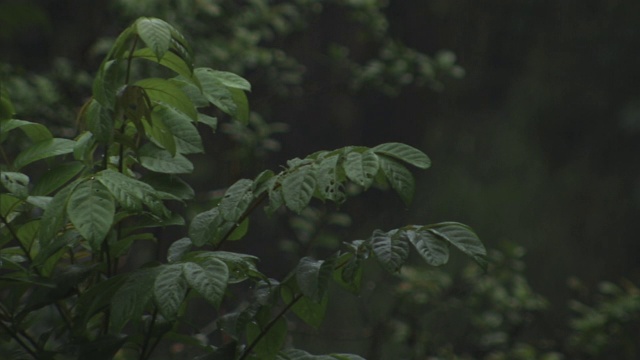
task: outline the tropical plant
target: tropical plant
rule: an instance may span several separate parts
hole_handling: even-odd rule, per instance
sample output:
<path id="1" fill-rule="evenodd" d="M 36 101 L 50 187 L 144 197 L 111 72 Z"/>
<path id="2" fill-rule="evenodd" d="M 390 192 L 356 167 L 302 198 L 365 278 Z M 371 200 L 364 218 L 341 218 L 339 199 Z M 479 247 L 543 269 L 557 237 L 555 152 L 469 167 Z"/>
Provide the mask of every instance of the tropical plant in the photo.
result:
<path id="1" fill-rule="evenodd" d="M 414 180 L 406 165 L 426 170 L 431 160 L 419 150 L 401 143 L 386 143 L 374 147 L 350 146 L 290 160 L 280 172 L 265 170 L 252 179 L 239 179 L 229 187 L 213 206 L 187 221 L 178 213 L 179 206 L 194 198 L 194 190 L 178 176 L 195 170 L 187 155 L 204 152 L 200 129 L 218 127 L 212 104 L 217 114 L 246 125 L 250 116 L 246 93 L 252 89 L 248 81 L 233 73 L 193 66 L 193 50 L 183 35 L 170 24 L 157 18 L 140 18 L 120 34 L 100 66 L 93 84 L 93 95 L 82 107 L 78 114 L 79 134 L 73 139 L 55 137 L 43 124 L 17 119 L 7 92 L 2 91 L 0 133 L 2 164 L 0 204 L 0 322 L 3 353 L 13 358 L 60 359 L 149 359 L 164 338 L 195 348 L 202 359 L 359 359 L 356 355 L 315 356 L 287 345 L 287 317 L 290 312 L 314 327 L 321 324 L 329 298 L 328 283 L 332 281 L 356 294 L 360 291 L 364 262 L 373 258 L 388 272 L 398 272 L 407 259 L 412 245 L 431 267 L 447 263 L 450 247 L 455 247 L 485 267 L 485 248 L 473 231 L 463 224 L 448 222 L 424 226 L 412 225 L 386 231 L 376 229 L 370 238 L 347 242 L 324 260 L 303 256 L 288 276 L 274 281 L 259 271 L 258 262 L 278 261 L 223 250 L 229 242 L 243 239 L 249 228 L 249 217 L 262 205 L 268 215 L 282 208 L 301 214 L 313 199 L 339 204 L 347 200 L 346 186 L 391 188 L 409 205 L 414 191 Z M 136 267 L 125 260 L 138 243 L 154 240 L 170 226 L 183 235 L 171 243 L 165 256 Z M 188 315 L 200 298 L 217 311 L 207 312 L 214 326 L 207 332 L 195 327 Z M 153 77 L 135 78 L 135 67 L 152 68 Z"/>

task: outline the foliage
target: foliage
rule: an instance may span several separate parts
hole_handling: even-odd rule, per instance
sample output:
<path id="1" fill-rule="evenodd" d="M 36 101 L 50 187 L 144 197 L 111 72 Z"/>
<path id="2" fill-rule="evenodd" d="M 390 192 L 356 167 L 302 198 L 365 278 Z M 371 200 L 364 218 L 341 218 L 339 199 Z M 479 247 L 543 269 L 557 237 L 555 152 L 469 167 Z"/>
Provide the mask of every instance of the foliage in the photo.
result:
<path id="1" fill-rule="evenodd" d="M 376 315 L 383 320 L 377 327 L 370 355 L 376 354 L 379 359 L 413 358 L 448 359 L 520 359 L 524 360 L 537 359 L 555 360 L 566 359 L 608 359 L 612 357 L 628 359 L 636 358 L 638 353 L 638 325 L 640 321 L 640 294 L 637 286 L 626 280 L 618 285 L 610 282 L 600 282 L 597 293 L 590 291 L 577 279 L 571 279 L 570 286 L 580 294 L 580 300 L 573 300 L 568 304 L 573 313 L 562 328 L 550 329 L 545 319 L 549 317 L 550 305 L 544 297 L 532 289 L 524 275 L 523 247 L 506 243 L 499 250 L 495 249 L 488 254 L 491 264 L 489 272 L 483 273 L 477 267 L 465 266 L 459 274 L 446 273 L 435 269 L 406 266 L 397 275 L 393 301 L 384 315 Z"/>
<path id="2" fill-rule="evenodd" d="M 599 284 L 595 300 L 588 299 L 595 304 L 589 305 L 582 301 L 575 300 L 570 303 L 570 307 L 574 311 L 574 315 L 569 324 L 572 331 L 567 343 L 568 351 L 581 357 L 594 358 L 637 358 L 640 354 L 638 334 L 640 333 L 640 288 L 628 281 L 624 281 L 619 285 L 609 282 L 603 282 Z M 583 286 L 575 279 L 572 287 L 579 288 Z"/>
<path id="3" fill-rule="evenodd" d="M 7 93 L 3 91 L 0 134 L 4 160 L 0 182 L 4 189 L 0 196 L 0 251 L 1 281 L 0 324 L 3 328 L 4 352 L 15 358 L 97 358 L 148 359 L 162 339 L 170 339 L 198 349 L 204 359 L 360 359 L 355 355 L 314 356 L 286 345 L 288 312 L 315 327 L 322 322 L 330 295 L 328 283 L 333 282 L 356 294 L 360 291 L 364 263 L 373 258 L 387 271 L 397 273 L 407 260 L 411 246 L 429 265 L 438 266 L 448 262 L 450 248 L 458 249 L 485 267 L 485 248 L 470 227 L 452 222 L 429 225 L 411 225 L 386 231 L 376 229 L 370 238 L 348 242 L 323 260 L 303 256 L 288 277 L 278 281 L 261 273 L 255 256 L 222 250 L 230 241 L 240 240 L 248 232 L 250 215 L 262 205 L 269 215 L 282 207 L 301 215 L 313 199 L 339 204 L 347 200 L 346 186 L 392 188 L 407 205 L 414 195 L 414 180 L 406 165 L 428 169 L 431 160 L 421 151 L 402 143 L 387 143 L 373 147 L 351 146 L 293 159 L 279 172 L 265 170 L 252 179 L 240 179 L 228 187 L 215 206 L 195 215 L 188 223 L 174 209 L 194 198 L 194 190 L 178 176 L 195 170 L 187 155 L 203 153 L 202 128 L 216 129 L 218 120 L 205 112 L 211 105 L 241 124 L 249 122 L 248 92 L 252 89 L 248 81 L 234 73 L 194 66 L 194 54 L 191 45 L 177 29 L 161 19 L 142 17 L 119 35 L 99 68 L 92 87 L 94 95 L 82 107 L 78 116 L 81 132 L 73 139 L 57 138 L 42 124 L 16 119 Z M 122 264 L 140 241 L 152 241 L 168 227 L 175 227 L 185 235 L 172 243 L 165 257 L 131 269 Z M 203 300 L 216 310 L 215 331 L 206 333 L 194 329 L 187 315 L 194 300 Z M 137 77 L 133 66 L 157 67 L 175 76 Z M 241 302 L 234 296 L 251 288 Z"/>

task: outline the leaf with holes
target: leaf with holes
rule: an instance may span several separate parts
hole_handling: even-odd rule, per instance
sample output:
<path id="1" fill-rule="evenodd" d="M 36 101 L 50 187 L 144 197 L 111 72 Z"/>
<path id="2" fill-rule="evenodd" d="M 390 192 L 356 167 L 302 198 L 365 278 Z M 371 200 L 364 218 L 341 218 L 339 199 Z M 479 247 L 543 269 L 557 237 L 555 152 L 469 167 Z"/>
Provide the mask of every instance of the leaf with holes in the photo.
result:
<path id="1" fill-rule="evenodd" d="M 28 195 L 28 188 L 30 180 L 28 176 L 22 173 L 14 172 L 4 171 L 0 173 L 0 183 L 11 193 L 17 197 L 25 199 Z"/>
<path id="2" fill-rule="evenodd" d="M 348 178 L 355 183 L 367 189 L 373 184 L 376 175 L 379 169 L 379 161 L 377 155 L 371 150 L 367 150 L 361 153 L 354 151 L 348 153 L 344 162 L 343 167 Z"/>
<path id="3" fill-rule="evenodd" d="M 330 200 L 340 204 L 346 200 L 346 196 L 344 193 L 342 182 L 344 175 L 339 173 L 341 169 L 339 165 L 340 155 L 333 155 L 335 156 L 330 156 L 323 159 L 314 166 L 317 181 L 316 190 L 320 198 Z"/>
<path id="4" fill-rule="evenodd" d="M 89 243 L 94 251 L 100 251 L 102 243 L 110 229 L 113 223 L 115 211 L 115 201 L 108 189 L 97 180 L 93 179 L 89 179 L 76 187 L 69 198 L 67 205 L 67 211 L 70 220 L 79 232 Z"/>

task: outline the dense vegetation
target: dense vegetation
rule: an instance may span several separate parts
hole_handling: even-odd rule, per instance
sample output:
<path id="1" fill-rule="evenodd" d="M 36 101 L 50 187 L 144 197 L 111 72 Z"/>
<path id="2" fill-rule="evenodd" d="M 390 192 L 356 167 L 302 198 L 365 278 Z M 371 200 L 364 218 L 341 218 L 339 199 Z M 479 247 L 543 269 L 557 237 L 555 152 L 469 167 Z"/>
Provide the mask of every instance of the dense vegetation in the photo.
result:
<path id="1" fill-rule="evenodd" d="M 419 256 L 410 256 L 402 272 L 390 277 L 367 265 L 360 297 L 351 297 L 336 284 L 327 290 L 340 301 L 329 301 L 325 322 L 316 330 L 288 317 L 293 344 L 318 354 L 330 349 L 361 354 L 370 359 L 423 358 L 427 356 L 446 358 L 637 358 L 638 294 L 637 242 L 638 176 L 638 68 L 628 63 L 638 57 L 640 3 L 629 0 L 558 4 L 551 2 L 491 2 L 483 7 L 470 1 L 397 2 L 336 0 L 290 2 L 206 0 L 161 0 L 96 2 L 7 0 L 0 4 L 0 62 L 0 87 L 13 101 L 18 118 L 45 125 L 53 137 L 75 139 L 86 127 L 76 120 L 82 104 L 90 96 L 95 73 L 120 32 L 141 16 L 155 16 L 172 22 L 192 43 L 194 64 L 242 75 L 251 82 L 249 124 L 225 120 L 230 116 L 210 107 L 198 109 L 221 120 L 216 136 L 203 124 L 197 125 L 205 153 L 188 154 L 195 170 L 179 176 L 194 188 L 195 198 L 184 203 L 170 199 L 165 205 L 188 221 L 216 206 L 228 186 L 241 178 L 252 179 L 264 169 L 278 169 L 292 157 L 355 143 L 374 148 L 377 144 L 402 141 L 428 151 L 438 171 L 416 173 L 416 199 L 407 212 L 401 201 L 374 188 L 353 198 L 360 190 L 347 182 L 344 191 L 349 200 L 337 207 L 330 201 L 314 201 L 299 214 L 280 210 L 267 217 L 263 211 L 254 211 L 243 241 L 224 242 L 225 250 L 279 261 L 261 261 L 257 267 L 270 278 L 283 279 L 303 256 L 326 260 L 345 240 L 369 238 L 372 229 L 396 227 L 408 223 L 454 219 L 473 224 L 492 250 L 489 273 L 456 261 L 443 272 L 421 267 Z M 184 226 L 167 226 L 153 232 L 154 241 L 137 241 L 122 262 L 124 273 L 156 259 L 165 262 L 170 244 L 185 236 Z M 3 172 L 30 140 L 19 129 L 2 142 L 8 159 L 2 159 Z M 30 175 L 30 191 L 49 166 L 74 158 L 69 154 L 35 162 L 18 171 Z M 131 69 L 131 79 L 173 77 L 169 71 L 137 59 Z M 184 339 L 166 339 L 155 353 L 187 358 L 196 347 L 178 347 Z M 238 283 L 234 296 L 243 297 L 250 291 Z M 205 319 L 190 327 L 211 330 Z M 614 284 L 601 280 L 623 278 Z M 140 174 L 150 171 L 135 165 Z"/>

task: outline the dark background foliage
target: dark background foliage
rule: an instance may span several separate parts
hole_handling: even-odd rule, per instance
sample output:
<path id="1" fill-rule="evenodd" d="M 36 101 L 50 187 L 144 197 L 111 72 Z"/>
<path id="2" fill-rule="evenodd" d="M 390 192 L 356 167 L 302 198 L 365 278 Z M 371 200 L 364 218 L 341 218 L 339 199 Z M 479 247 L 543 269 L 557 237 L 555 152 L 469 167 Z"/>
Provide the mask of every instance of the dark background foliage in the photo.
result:
<path id="1" fill-rule="evenodd" d="M 391 1 L 381 8 L 388 24 L 375 17 L 378 1 L 288 2 L 298 13 L 286 12 L 287 2 L 271 2 L 271 11 L 259 12 L 259 2 L 190 1 L 4 1 L 0 3 L 0 55 L 2 80 L 13 92 L 12 96 L 23 118 L 46 123 L 61 133 L 73 134 L 75 112 L 89 94 L 90 77 L 107 47 L 102 45 L 139 15 L 164 17 L 192 36 L 199 63 L 245 74 L 255 87 L 250 102 L 263 121 L 256 121 L 249 132 L 223 126 L 222 134 L 210 139 L 208 153 L 224 154 L 223 160 L 213 164 L 206 156 L 198 160 L 209 170 L 191 176 L 201 192 L 225 186 L 264 167 L 274 168 L 287 159 L 319 150 L 354 144 L 371 145 L 391 141 L 407 142 L 425 151 L 433 160 L 433 169 L 417 175 L 417 196 L 409 210 L 389 194 L 366 196 L 346 206 L 353 216 L 349 230 L 340 230 L 340 236 L 356 238 L 376 227 L 452 219 L 472 225 L 490 249 L 512 242 L 526 248 L 524 273 L 531 287 L 550 301 L 546 327 L 560 329 L 568 314 L 569 278 L 579 278 L 588 289 L 603 280 L 640 281 L 640 244 L 638 240 L 640 209 L 640 42 L 640 2 L 632 0 L 576 1 Z M 402 82 L 402 74 L 414 72 L 410 65 L 413 53 L 403 53 L 403 48 L 423 53 L 446 62 L 452 53 L 436 53 L 449 48 L 466 74 L 463 79 L 454 79 L 461 69 L 448 69 L 420 83 L 419 77 Z M 375 61 L 385 61 L 385 48 L 391 60 L 406 59 L 398 73 L 374 73 L 373 81 L 388 76 L 387 82 L 372 81 L 365 71 L 375 69 Z M 272 228 L 274 239 L 260 239 L 254 251 L 284 258 L 277 239 L 292 235 Z M 391 39 L 407 47 L 387 46 Z"/>

